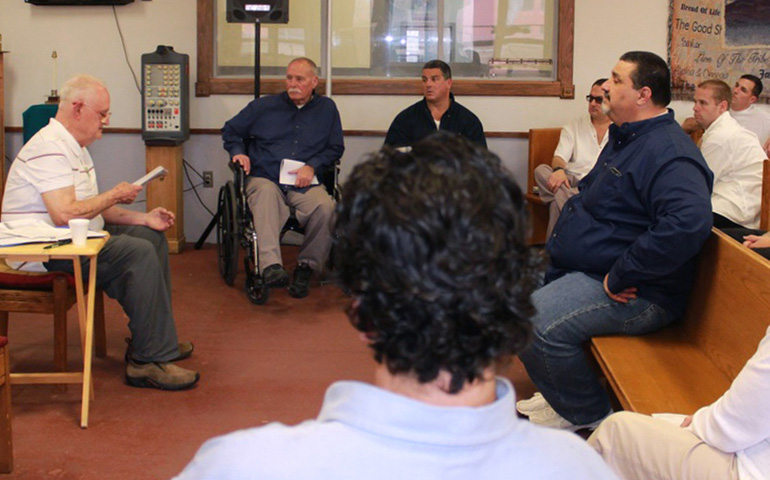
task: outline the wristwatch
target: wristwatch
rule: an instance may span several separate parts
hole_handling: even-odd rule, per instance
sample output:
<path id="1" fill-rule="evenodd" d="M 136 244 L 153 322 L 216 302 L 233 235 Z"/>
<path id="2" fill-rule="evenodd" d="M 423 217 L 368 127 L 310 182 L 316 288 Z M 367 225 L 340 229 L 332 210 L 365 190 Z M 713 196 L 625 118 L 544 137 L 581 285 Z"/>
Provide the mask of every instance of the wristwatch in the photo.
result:
<path id="1" fill-rule="evenodd" d="M 564 170 L 564 167 L 558 166 L 551 169 L 553 170 L 551 171 L 555 172 L 559 170 Z"/>

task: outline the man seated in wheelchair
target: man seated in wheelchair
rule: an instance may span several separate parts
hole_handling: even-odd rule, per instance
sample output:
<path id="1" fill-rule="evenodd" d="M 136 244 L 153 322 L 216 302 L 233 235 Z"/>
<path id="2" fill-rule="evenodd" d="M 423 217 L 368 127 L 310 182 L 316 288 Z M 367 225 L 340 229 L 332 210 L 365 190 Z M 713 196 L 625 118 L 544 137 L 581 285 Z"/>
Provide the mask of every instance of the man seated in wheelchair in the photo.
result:
<path id="1" fill-rule="evenodd" d="M 298 263 L 289 290 L 291 296 L 301 298 L 308 295 L 313 271 L 320 274 L 327 260 L 331 243 L 331 221 L 335 203 L 317 178 L 340 158 L 344 151 L 343 135 L 339 113 L 334 102 L 330 98 L 317 95 L 314 90 L 318 82 L 316 63 L 307 58 L 296 58 L 289 63 L 286 74 L 286 91 L 280 94 L 261 97 L 251 102 L 240 112 L 226 123 L 222 130 L 225 149 L 229 152 L 232 161 L 241 165 L 247 175 L 245 190 L 258 241 L 259 267 L 264 283 L 270 287 L 285 287 L 289 285 L 289 275 L 283 266 L 280 248 L 280 235 L 293 207 L 298 221 L 305 231 L 304 240 L 298 255 Z M 279 175 L 283 159 L 300 161 L 305 165 L 288 170 L 292 177 L 291 183 L 281 183 Z"/>

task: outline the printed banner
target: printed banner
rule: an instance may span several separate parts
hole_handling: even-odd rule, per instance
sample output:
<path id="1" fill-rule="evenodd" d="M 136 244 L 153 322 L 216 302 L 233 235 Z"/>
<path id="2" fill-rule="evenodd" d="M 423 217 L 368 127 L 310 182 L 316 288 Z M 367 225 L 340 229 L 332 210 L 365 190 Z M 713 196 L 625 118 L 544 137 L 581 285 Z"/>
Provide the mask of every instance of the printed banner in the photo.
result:
<path id="1" fill-rule="evenodd" d="M 758 102 L 770 103 L 770 0 L 671 0 L 669 23 L 669 61 L 672 73 L 673 98 L 679 100 L 691 100 L 697 83 L 710 79 L 720 79 L 732 86 L 742 74 L 752 74 L 762 79 L 764 89 Z"/>

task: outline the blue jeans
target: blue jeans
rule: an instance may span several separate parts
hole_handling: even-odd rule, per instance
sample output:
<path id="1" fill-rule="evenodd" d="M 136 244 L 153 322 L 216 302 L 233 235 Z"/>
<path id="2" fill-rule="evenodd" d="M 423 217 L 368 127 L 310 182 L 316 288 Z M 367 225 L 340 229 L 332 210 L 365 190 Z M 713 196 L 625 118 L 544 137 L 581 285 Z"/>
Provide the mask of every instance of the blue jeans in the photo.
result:
<path id="1" fill-rule="evenodd" d="M 626 304 L 619 303 L 609 298 L 605 292 L 602 283 L 582 273 L 570 273 L 544 286 L 533 293 L 532 300 L 537 312 L 533 319 L 533 342 L 519 355 L 530 377 L 544 397 L 557 413 L 575 425 L 589 424 L 604 417 L 611 409 L 609 399 L 586 356 L 584 345 L 593 336 L 616 334 L 641 335 L 658 329 L 672 322 L 675 317 L 661 307 L 639 297 Z"/>

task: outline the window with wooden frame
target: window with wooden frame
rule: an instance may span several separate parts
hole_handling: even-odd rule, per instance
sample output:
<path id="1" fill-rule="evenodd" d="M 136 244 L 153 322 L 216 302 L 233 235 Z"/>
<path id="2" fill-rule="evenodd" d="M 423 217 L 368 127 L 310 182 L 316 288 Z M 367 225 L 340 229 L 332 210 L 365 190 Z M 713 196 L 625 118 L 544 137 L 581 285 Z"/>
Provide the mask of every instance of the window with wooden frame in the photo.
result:
<path id="1" fill-rule="evenodd" d="M 321 69 L 319 90 L 323 91 L 329 74 L 326 60 L 331 57 L 331 93 L 343 95 L 421 94 L 420 70 L 425 61 L 439 57 L 453 68 L 453 91 L 460 95 L 574 97 L 573 72 L 573 46 L 574 0 L 290 0 L 289 24 L 260 26 L 261 92 L 276 93 L 284 89 L 283 74 L 290 59 L 300 56 L 314 58 Z M 198 76 L 195 95 L 253 94 L 254 24 L 228 24 L 225 20 L 225 0 L 198 0 Z"/>

